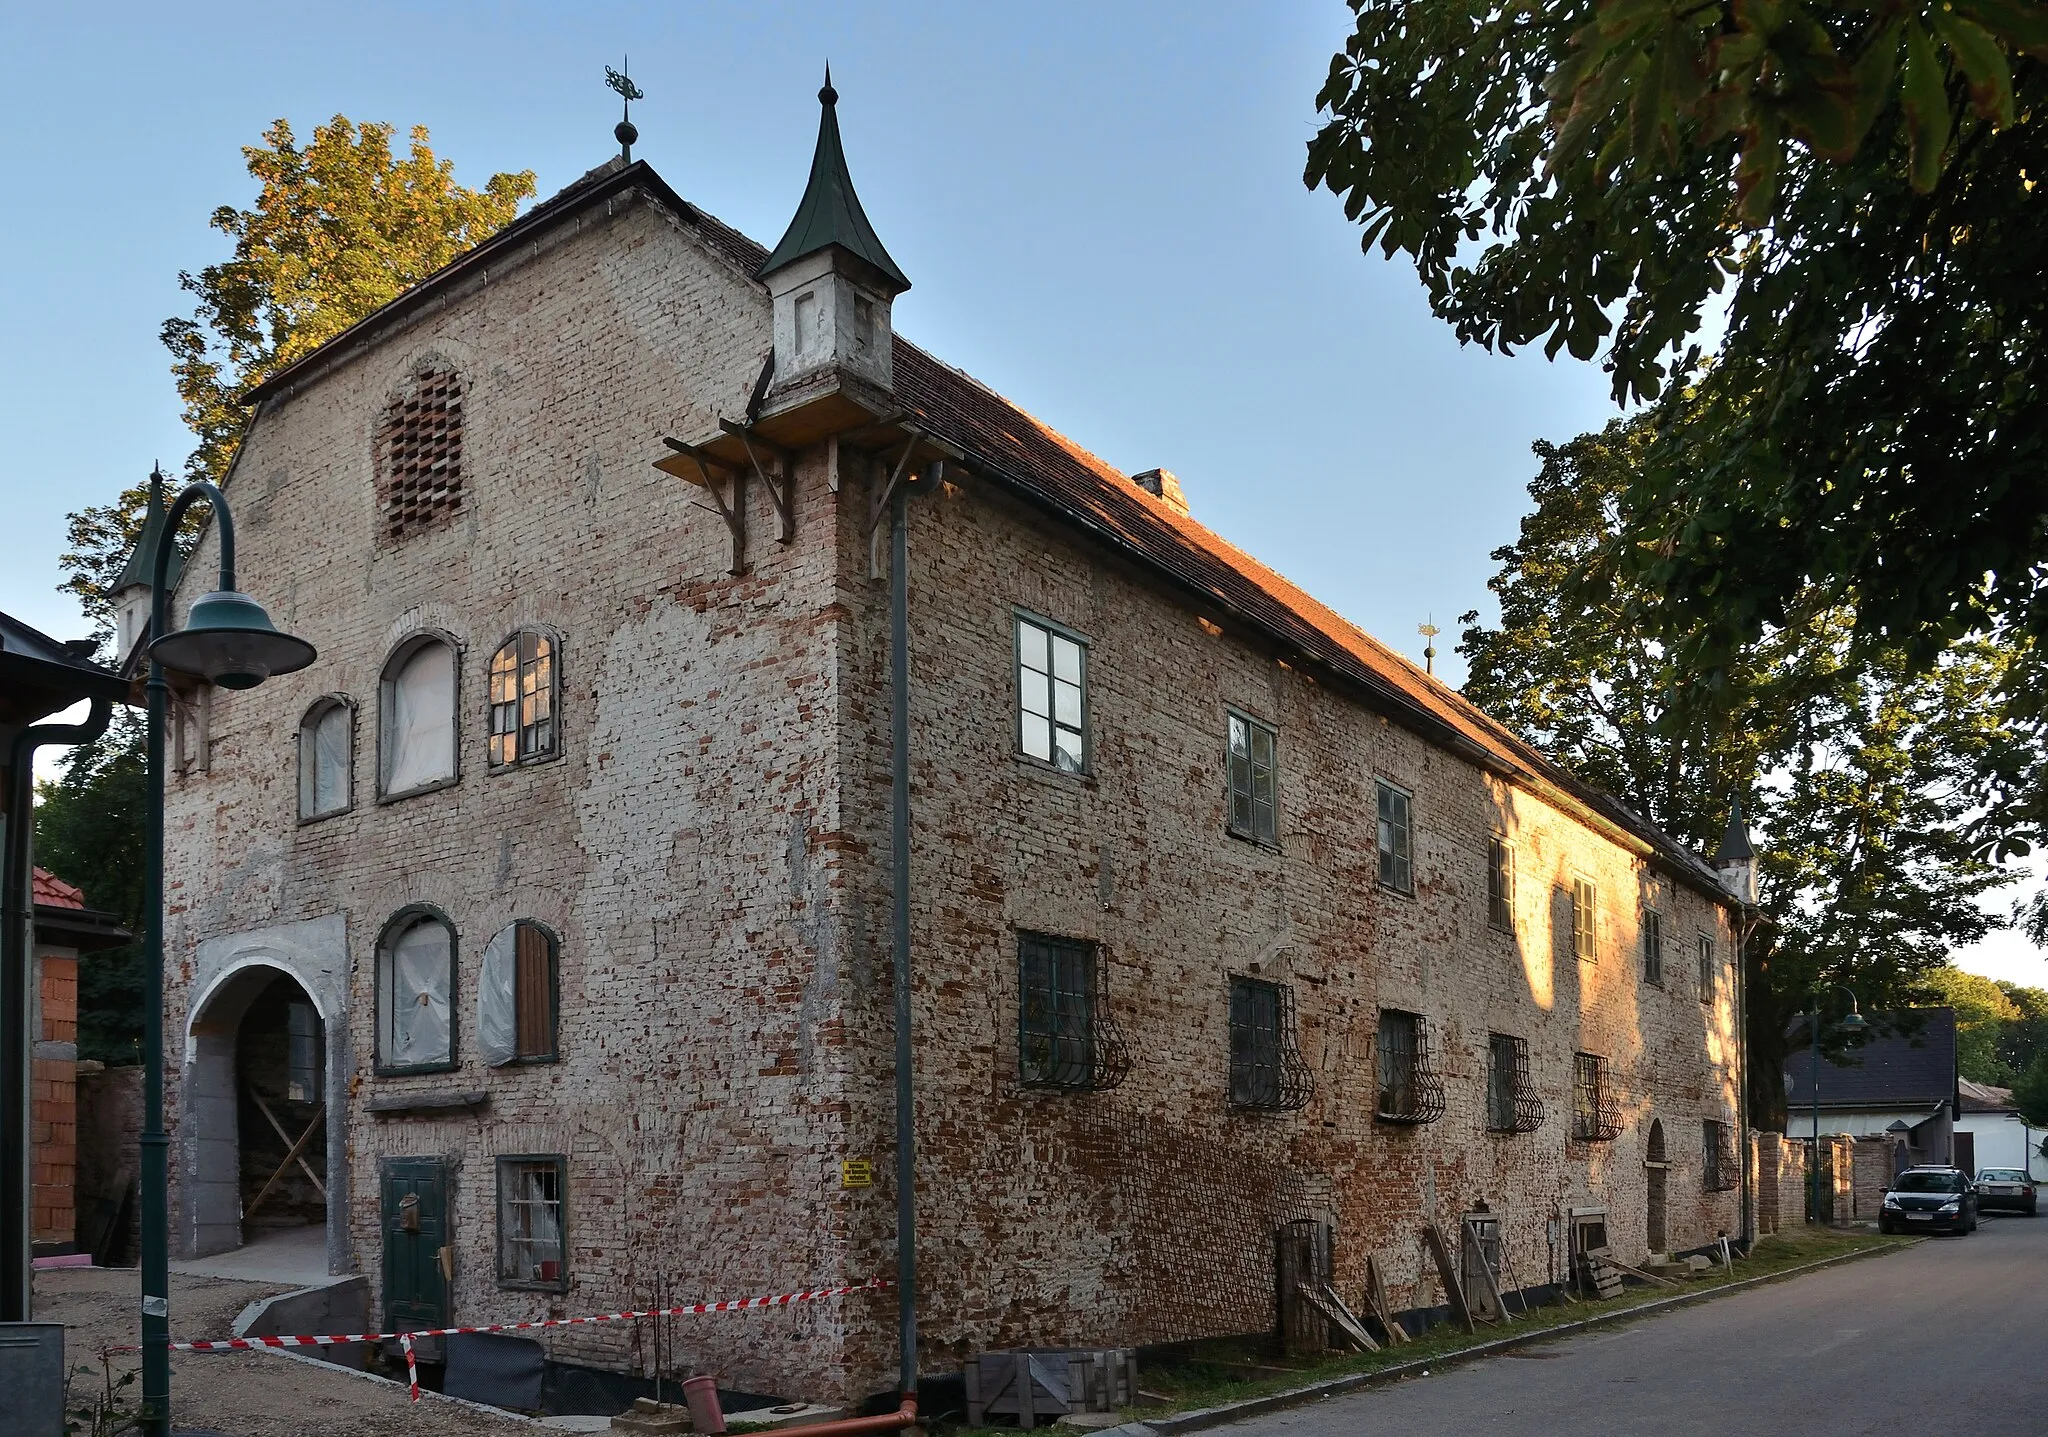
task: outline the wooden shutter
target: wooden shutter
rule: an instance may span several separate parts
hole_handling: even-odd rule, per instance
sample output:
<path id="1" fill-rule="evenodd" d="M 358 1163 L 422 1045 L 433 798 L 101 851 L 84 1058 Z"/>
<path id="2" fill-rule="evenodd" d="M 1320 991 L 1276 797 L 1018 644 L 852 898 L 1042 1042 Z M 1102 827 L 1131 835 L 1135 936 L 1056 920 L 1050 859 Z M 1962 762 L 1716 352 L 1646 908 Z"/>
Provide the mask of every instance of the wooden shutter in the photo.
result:
<path id="1" fill-rule="evenodd" d="M 516 974 L 515 991 L 517 1055 L 521 1058 L 545 1058 L 554 1056 L 554 985 L 552 945 L 546 933 L 535 924 L 521 923 L 516 930 Z"/>

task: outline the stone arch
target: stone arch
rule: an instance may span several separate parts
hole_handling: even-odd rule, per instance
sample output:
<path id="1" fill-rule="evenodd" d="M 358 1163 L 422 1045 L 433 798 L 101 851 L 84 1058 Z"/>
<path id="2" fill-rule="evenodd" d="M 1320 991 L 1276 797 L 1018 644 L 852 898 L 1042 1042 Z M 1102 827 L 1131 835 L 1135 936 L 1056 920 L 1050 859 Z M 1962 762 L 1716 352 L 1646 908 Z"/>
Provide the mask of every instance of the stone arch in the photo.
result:
<path id="1" fill-rule="evenodd" d="M 343 923 L 338 916 L 201 943 L 185 1038 L 178 1163 L 180 1195 L 179 1248 L 193 1258 L 234 1250 L 249 1240 L 243 1209 L 288 1149 L 261 1110 L 265 1105 L 293 1139 L 317 1121 L 302 1153 L 313 1176 L 294 1162 L 281 1188 L 263 1200 L 274 1215 L 322 1225 L 327 1269 L 342 1270 L 347 1258 L 345 1089 L 351 1062 L 347 1032 Z M 301 1042 L 292 1042 L 295 1015 Z"/>

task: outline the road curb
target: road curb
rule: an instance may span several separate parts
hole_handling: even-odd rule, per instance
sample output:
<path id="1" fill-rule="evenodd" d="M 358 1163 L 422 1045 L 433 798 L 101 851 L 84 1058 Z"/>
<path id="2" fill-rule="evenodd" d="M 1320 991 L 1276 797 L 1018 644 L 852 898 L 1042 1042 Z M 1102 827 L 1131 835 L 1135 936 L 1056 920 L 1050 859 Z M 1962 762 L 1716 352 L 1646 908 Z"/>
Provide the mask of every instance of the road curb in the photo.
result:
<path id="1" fill-rule="evenodd" d="M 1551 1340 L 1709 1300 L 1849 1262 L 1902 1251 L 1927 1240 L 1923 1238 L 1828 1257 L 1777 1272 L 1739 1280 L 1490 1341 L 1454 1351 L 1370 1371 L 1346 1375 L 1257 1398 L 1125 1424 L 1098 1432 L 1094 1437 L 1164 1437 L 1211 1428 L 1422 1374 L 1433 1368 L 1442 1368 L 1503 1353 L 1534 1343 Z"/>

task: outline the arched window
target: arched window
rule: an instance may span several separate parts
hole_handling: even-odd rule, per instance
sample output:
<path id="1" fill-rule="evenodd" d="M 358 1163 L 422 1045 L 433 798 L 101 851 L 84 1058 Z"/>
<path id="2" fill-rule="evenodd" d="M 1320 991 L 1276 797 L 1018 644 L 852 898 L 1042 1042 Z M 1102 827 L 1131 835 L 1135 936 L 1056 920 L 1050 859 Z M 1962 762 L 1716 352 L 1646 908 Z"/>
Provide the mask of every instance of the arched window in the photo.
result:
<path id="1" fill-rule="evenodd" d="M 501 930 L 485 949 L 478 981 L 478 1047 L 485 1064 L 496 1067 L 515 1062 L 551 1062 L 556 1055 L 556 989 L 557 945 L 553 933 L 538 923 L 522 919 Z"/>
<path id="2" fill-rule="evenodd" d="M 557 676 L 554 642 L 545 634 L 524 629 L 507 641 L 492 658 L 489 673 L 490 732 L 489 759 L 491 767 L 504 767 L 554 758 L 559 748 L 556 718 Z"/>
<path id="3" fill-rule="evenodd" d="M 300 727 L 298 749 L 299 779 L 299 810 L 301 819 L 319 818 L 348 810 L 352 802 L 352 759 L 354 716 L 353 706 L 344 698 L 331 697 L 320 700 L 307 712 Z"/>
<path id="4" fill-rule="evenodd" d="M 386 664 L 381 688 L 380 795 L 391 797 L 441 786 L 454 781 L 457 775 L 456 715 L 457 666 L 454 646 L 439 638 L 419 637 L 400 647 Z"/>
<path id="5" fill-rule="evenodd" d="M 401 910 L 387 925 L 378 943 L 376 1061 L 379 1072 L 429 1071 L 446 1069 L 455 1065 L 451 1008 L 454 983 L 455 933 L 445 917 L 429 908 Z"/>

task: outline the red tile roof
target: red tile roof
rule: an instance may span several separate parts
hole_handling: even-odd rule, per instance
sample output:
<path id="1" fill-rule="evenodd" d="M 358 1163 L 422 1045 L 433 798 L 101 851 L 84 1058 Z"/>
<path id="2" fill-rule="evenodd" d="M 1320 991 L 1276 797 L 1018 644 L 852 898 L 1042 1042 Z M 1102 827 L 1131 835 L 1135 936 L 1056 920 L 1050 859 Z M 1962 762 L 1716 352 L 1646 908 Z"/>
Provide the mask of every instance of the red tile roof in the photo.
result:
<path id="1" fill-rule="evenodd" d="M 33 869 L 33 902 L 37 905 L 77 909 L 85 909 L 83 891 L 64 881 L 48 871 L 38 866 Z"/>

